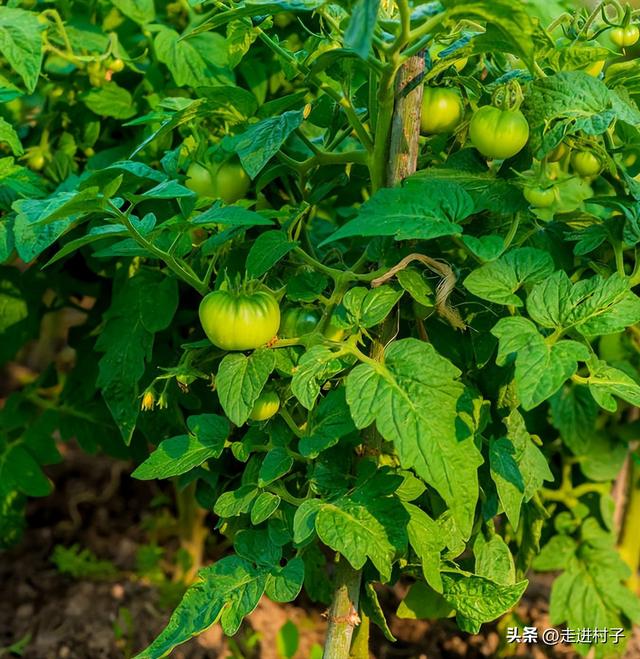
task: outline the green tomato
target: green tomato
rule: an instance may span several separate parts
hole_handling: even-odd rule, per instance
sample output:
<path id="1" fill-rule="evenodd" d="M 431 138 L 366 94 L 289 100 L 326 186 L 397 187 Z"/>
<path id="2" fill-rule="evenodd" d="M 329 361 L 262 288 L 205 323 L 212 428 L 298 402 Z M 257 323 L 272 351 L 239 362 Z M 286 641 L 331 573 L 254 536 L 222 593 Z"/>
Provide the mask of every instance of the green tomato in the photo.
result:
<path id="1" fill-rule="evenodd" d="M 579 175 L 584 177 L 595 176 L 601 172 L 602 168 L 602 164 L 598 157 L 589 151 L 575 151 L 571 157 L 571 164 L 575 172 Z"/>
<path id="2" fill-rule="evenodd" d="M 610 36 L 614 44 L 619 47 L 628 47 L 637 43 L 640 37 L 640 31 L 637 25 L 630 24 L 626 28 L 618 27 L 611 30 Z"/>
<path id="3" fill-rule="evenodd" d="M 538 186 L 528 186 L 524 188 L 523 192 L 526 199 L 533 207 L 540 208 L 548 208 L 553 204 L 557 197 L 557 188 L 555 185 L 550 187 L 545 188 Z"/>
<path id="4" fill-rule="evenodd" d="M 469 131 L 472 143 L 480 153 L 489 158 L 498 159 L 505 159 L 516 155 L 526 145 L 529 135 L 529 124 L 520 110 L 502 110 L 493 106 L 483 106 L 475 112 L 470 122 Z"/>
<path id="5" fill-rule="evenodd" d="M 215 173 L 215 182 L 217 194 L 225 203 L 230 204 L 234 203 L 245 196 L 249 189 L 251 181 L 245 170 L 240 163 L 231 161 L 222 164 Z"/>
<path id="6" fill-rule="evenodd" d="M 27 161 L 27 166 L 31 169 L 35 171 L 39 171 L 43 169 L 46 163 L 46 159 L 42 151 L 39 147 L 35 147 L 29 154 Z"/>
<path id="7" fill-rule="evenodd" d="M 320 319 L 320 315 L 312 310 L 307 310 L 303 308 L 291 308 L 283 313 L 278 333 L 281 338 L 294 338 L 306 335 L 313 331 L 316 327 Z"/>
<path id="8" fill-rule="evenodd" d="M 226 351 L 239 351 L 256 349 L 266 344 L 274 338 L 280 325 L 280 312 L 278 303 L 271 293 L 261 291 L 251 294 L 237 294 L 227 291 L 219 290 L 208 294 L 200 303 L 199 312 L 200 321 L 207 336 L 214 345 Z"/>
<path id="9" fill-rule="evenodd" d="M 213 179 L 210 171 L 204 166 L 194 161 L 187 170 L 186 174 L 186 178 L 185 186 L 201 196 L 210 197 L 215 197 L 215 189 Z"/>
<path id="10" fill-rule="evenodd" d="M 565 157 L 569 150 L 565 143 L 561 142 L 553 150 L 548 153 L 546 157 L 548 162 L 557 162 L 561 160 Z"/>
<path id="11" fill-rule="evenodd" d="M 462 99 L 456 90 L 445 88 L 436 88 L 425 86 L 422 100 L 421 123 L 421 130 L 423 134 L 435 134 L 452 132 L 460 122 L 463 115 Z"/>
<path id="12" fill-rule="evenodd" d="M 123 71 L 125 67 L 125 65 L 122 59 L 118 58 L 116 58 L 110 63 L 109 67 L 113 72 L 117 73 Z"/>
<path id="13" fill-rule="evenodd" d="M 280 407 L 280 400 L 278 394 L 274 391 L 263 391 L 255 402 L 249 417 L 252 421 L 266 421 L 275 415 L 278 411 Z"/>

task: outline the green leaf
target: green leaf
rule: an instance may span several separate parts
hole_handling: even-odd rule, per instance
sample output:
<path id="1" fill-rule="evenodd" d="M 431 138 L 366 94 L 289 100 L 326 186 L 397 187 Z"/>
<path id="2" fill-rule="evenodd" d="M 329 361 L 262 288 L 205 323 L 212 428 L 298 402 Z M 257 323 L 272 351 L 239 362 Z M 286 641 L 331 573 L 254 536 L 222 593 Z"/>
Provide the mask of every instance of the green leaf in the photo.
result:
<path id="1" fill-rule="evenodd" d="M 396 274 L 398 282 L 404 290 L 408 292 L 413 299 L 420 304 L 426 307 L 431 307 L 434 305 L 433 288 L 424 278 L 422 274 L 416 270 L 407 267 Z"/>
<path id="2" fill-rule="evenodd" d="M 193 217 L 190 222 L 197 226 L 209 226 L 214 227 L 219 224 L 231 227 L 239 227 L 268 226 L 273 224 L 272 221 L 255 212 L 243 208 L 238 206 L 225 206 L 223 207 L 214 205 L 206 211 Z"/>
<path id="3" fill-rule="evenodd" d="M 53 489 L 52 483 L 43 472 L 40 466 L 30 451 L 26 449 L 22 442 L 11 444 L 7 449 L 0 453 L 0 482 L 8 489 L 15 489 L 27 496 L 40 497 L 49 495 Z"/>
<path id="4" fill-rule="evenodd" d="M 4 119 L 0 118 L 0 143 L 6 142 L 13 153 L 18 156 L 22 155 L 24 151 L 18 135 L 13 127 L 7 122 Z"/>
<path id="5" fill-rule="evenodd" d="M 43 54 L 41 33 L 42 27 L 35 12 L 5 6 L 0 8 L 0 51 L 11 67 L 21 77 L 28 92 L 33 93 L 37 83 L 41 67 Z"/>
<path id="6" fill-rule="evenodd" d="M 254 485 L 244 485 L 236 490 L 224 492 L 218 498 L 214 507 L 214 513 L 223 518 L 234 517 L 249 512 L 251 506 L 259 491 Z"/>
<path id="7" fill-rule="evenodd" d="M 314 406 L 322 384 L 328 379 L 343 369 L 341 362 L 336 358 L 333 351 L 323 346 L 314 346 L 303 354 L 298 363 L 291 382 L 291 390 L 298 400 L 306 409 L 311 410 Z"/>
<path id="8" fill-rule="evenodd" d="M 255 240 L 249 252 L 246 262 L 246 270 L 249 275 L 254 278 L 258 278 L 266 273 L 287 254 L 298 246 L 297 242 L 289 240 L 286 233 L 283 231 L 274 230 L 263 233 Z"/>
<path id="9" fill-rule="evenodd" d="M 337 444 L 340 439 L 352 433 L 356 430 L 350 415 L 346 401 L 344 388 L 339 388 L 330 392 L 321 400 L 308 424 L 304 435 L 299 442 L 299 452 L 306 457 L 315 458 L 323 451 Z"/>
<path id="10" fill-rule="evenodd" d="M 535 285 L 527 299 L 527 310 L 532 319 L 540 325 L 547 328 L 575 329 L 583 335 L 588 337 L 619 332 L 640 321 L 640 298 L 630 291 L 628 279 L 616 273 L 607 279 L 597 276 L 572 284 L 565 271 L 559 271 L 545 281 Z"/>
<path id="11" fill-rule="evenodd" d="M 234 69 L 240 62 L 260 33 L 260 29 L 255 27 L 250 23 L 240 20 L 228 22 L 226 33 L 227 49 L 229 57 L 229 66 Z"/>
<path id="12" fill-rule="evenodd" d="M 482 533 L 479 533 L 473 545 L 473 551 L 475 559 L 475 573 L 479 576 L 485 577 L 499 584 L 510 585 L 515 583 L 516 577 L 514 561 L 508 545 L 502 537 L 498 535 L 492 535 L 489 539 L 485 539 Z"/>
<path id="13" fill-rule="evenodd" d="M 418 581 L 412 585 L 397 609 L 396 614 L 401 619 L 414 619 L 435 620 L 453 616 L 454 611 L 452 607 L 442 595 L 427 584 Z"/>
<path id="14" fill-rule="evenodd" d="M 255 178 L 269 161 L 280 149 L 291 133 L 303 123 L 303 113 L 299 110 L 292 110 L 275 117 L 270 117 L 250 126 L 245 132 L 233 138 L 232 143 L 239 157 L 244 168 L 251 178 Z"/>
<path id="15" fill-rule="evenodd" d="M 383 610 L 378 598 L 377 592 L 371 582 L 365 582 L 364 587 L 361 593 L 361 606 L 364 612 L 371 620 L 375 624 L 380 628 L 386 639 L 393 643 L 397 640 L 390 630 Z"/>
<path id="16" fill-rule="evenodd" d="M 523 302 L 515 293 L 526 284 L 533 284 L 545 279 L 553 273 L 554 265 L 551 256 L 546 252 L 533 248 L 524 247 L 513 249 L 496 261 L 486 264 L 471 272 L 464 281 L 464 286 L 472 293 L 478 297 L 497 304 L 517 306 L 523 306 Z"/>
<path id="17" fill-rule="evenodd" d="M 182 39 L 179 33 L 165 26 L 157 26 L 157 32 L 154 42 L 154 48 L 158 60 L 167 66 L 176 84 L 180 87 L 204 87 L 217 84 L 231 82 L 230 71 L 225 68 L 227 64 L 226 42 L 221 35 L 211 33 L 188 39 Z"/>
<path id="18" fill-rule="evenodd" d="M 358 0 L 353 8 L 350 20 L 344 35 L 344 46 L 355 51 L 361 58 L 366 60 L 370 52 L 374 32 L 376 24 L 380 0 Z"/>
<path id="19" fill-rule="evenodd" d="M 133 477 L 142 480 L 163 479 L 183 474 L 200 465 L 209 459 L 219 457 L 224 447 L 224 443 L 229 431 L 228 421 L 219 416 L 220 422 L 215 435 L 206 435 L 197 437 L 192 435 L 181 435 L 162 441 L 146 460 L 132 473 Z"/>
<path id="20" fill-rule="evenodd" d="M 352 324 L 366 328 L 372 327 L 384 320 L 402 296 L 404 291 L 397 291 L 389 286 L 381 286 L 370 290 L 362 287 L 356 287 L 349 290 L 344 297 L 343 304 L 349 314 Z"/>
<path id="21" fill-rule="evenodd" d="M 587 386 L 577 385 L 572 385 L 564 388 L 551 398 L 551 421 L 553 425 L 560 433 L 563 441 L 574 454 L 578 455 L 593 432 L 598 414 L 598 407 Z"/>
<path id="22" fill-rule="evenodd" d="M 158 271 L 142 269 L 133 277 L 118 282 L 111 307 L 104 315 L 105 325 L 96 342 L 96 350 L 105 353 L 99 362 L 98 385 L 126 444 L 130 443 L 139 411 L 138 382 L 144 373 L 146 363 L 151 357 L 153 342 L 153 333 L 163 330 L 170 324 L 178 304 L 178 290 L 176 281 L 163 275 Z"/>
<path id="23" fill-rule="evenodd" d="M 234 556 L 228 556 L 198 572 L 198 581 L 188 589 L 180 603 L 172 615 L 166 627 L 148 648 L 137 655 L 137 659 L 156 659 L 166 656 L 178 645 L 201 633 L 220 620 L 224 633 L 231 636 L 236 633 L 244 617 L 254 610 L 266 588 L 267 573 L 262 569 L 256 568 L 247 560 Z"/>
<path id="24" fill-rule="evenodd" d="M 382 582 L 388 581 L 391 574 L 391 565 L 395 551 L 385 528 L 367 506 L 355 502 L 344 496 L 332 503 L 324 503 L 317 514 L 315 524 L 317 534 L 323 543 L 342 554 L 355 569 L 361 569 L 369 558 L 380 573 Z"/>
<path id="25" fill-rule="evenodd" d="M 294 536 L 294 542 L 299 545 L 303 543 L 315 533 L 315 522 L 317 514 L 322 507 L 323 503 L 320 499 L 306 499 L 295 511 L 293 528 Z"/>
<path id="26" fill-rule="evenodd" d="M 519 601 L 529 582 L 524 580 L 512 585 L 502 585 L 477 575 L 465 575 L 453 573 L 443 573 L 444 599 L 456 610 L 456 620 L 462 630 L 471 633 L 478 633 L 482 623 L 492 621 L 507 612 Z"/>
<path id="27" fill-rule="evenodd" d="M 255 403 L 275 366 L 275 356 L 273 350 L 267 349 L 258 349 L 248 356 L 237 353 L 231 353 L 226 355 L 220 364 L 216 378 L 216 387 L 221 406 L 230 420 L 236 425 L 242 425 L 247 421 Z"/>
<path id="28" fill-rule="evenodd" d="M 447 544 L 439 525 L 423 511 L 415 505 L 404 503 L 405 509 L 409 512 L 410 518 L 407 528 L 409 542 L 413 549 L 419 557 L 424 577 L 429 586 L 439 593 L 443 592 L 443 586 L 440 574 L 440 554 Z"/>
<path id="29" fill-rule="evenodd" d="M 527 410 L 532 409 L 550 397 L 577 371 L 578 361 L 587 361 L 590 356 L 585 345 L 569 340 L 562 340 L 550 345 L 539 332 L 531 321 L 519 316 L 500 319 L 490 332 L 499 339 L 499 350 L 496 362 L 500 365 L 504 365 L 512 353 L 516 353 L 515 381 L 523 408 Z"/>
<path id="30" fill-rule="evenodd" d="M 26 319 L 29 314 L 27 301 L 22 295 L 19 286 L 7 279 L 0 279 L 0 333 L 4 334 L 7 329 Z"/>
<path id="31" fill-rule="evenodd" d="M 551 537 L 534 560 L 532 566 L 535 570 L 542 571 L 549 571 L 562 570 L 568 568 L 577 550 L 578 544 L 574 539 L 566 535 L 556 535 Z"/>
<path id="32" fill-rule="evenodd" d="M 265 594 L 273 601 L 278 602 L 289 602 L 294 600 L 301 591 L 304 579 L 305 568 L 303 559 L 299 557 L 294 557 L 282 568 L 274 568 L 267 578 Z"/>
<path id="33" fill-rule="evenodd" d="M 152 22 L 155 17 L 154 0 L 112 0 L 113 5 L 119 9 L 124 15 L 141 25 Z"/>
<path id="34" fill-rule="evenodd" d="M 414 179 L 402 188 L 382 188 L 361 206 L 357 217 L 346 224 L 324 241 L 321 245 L 348 237 L 392 236 L 397 240 L 421 239 L 426 240 L 442 236 L 460 234 L 463 228 L 457 223 L 470 215 L 474 209 L 472 199 L 462 187 L 452 182 L 435 182 L 428 179 Z"/>
<path id="35" fill-rule="evenodd" d="M 269 492 L 262 492 L 254 501 L 251 510 L 251 523 L 256 526 L 260 524 L 270 517 L 278 508 L 281 501 L 280 497 Z"/>
<path id="36" fill-rule="evenodd" d="M 610 412 L 616 412 L 617 404 L 614 395 L 637 407 L 640 407 L 640 384 L 629 375 L 623 371 L 608 365 L 603 361 L 598 360 L 589 364 L 590 374 L 588 381 L 589 390 L 595 400 L 601 407 Z"/>
<path id="37" fill-rule="evenodd" d="M 463 534 L 468 537 L 472 526 L 478 494 L 478 482 L 477 469 L 482 459 L 471 438 L 460 439 L 457 434 L 457 403 L 463 392 L 463 386 L 458 380 L 460 373 L 449 361 L 439 355 L 432 345 L 411 338 L 394 342 L 386 349 L 384 363 L 374 366 L 370 363 L 357 365 L 347 377 L 347 401 L 357 428 L 365 428 L 374 422 L 382 436 L 395 444 L 403 468 L 412 469 L 438 492 L 450 508 Z"/>
<path id="38" fill-rule="evenodd" d="M 490 439 L 489 454 L 491 476 L 497 488 L 498 496 L 508 518 L 516 531 L 519 526 L 520 509 L 524 496 L 524 485 L 523 478 L 518 465 L 514 457 L 515 449 L 512 442 L 508 438 Z"/>
<path id="39" fill-rule="evenodd" d="M 93 89 L 82 96 L 82 100 L 91 111 L 100 116 L 107 117 L 112 117 L 118 119 L 125 119 L 129 118 L 135 114 L 137 110 L 131 95 L 127 90 L 119 86 L 114 82 L 108 82 L 98 89 Z"/>
<path id="40" fill-rule="evenodd" d="M 258 486 L 263 487 L 277 480 L 290 471 L 293 465 L 293 459 L 289 454 L 286 448 L 282 447 L 276 447 L 267 453 L 260 467 Z"/>

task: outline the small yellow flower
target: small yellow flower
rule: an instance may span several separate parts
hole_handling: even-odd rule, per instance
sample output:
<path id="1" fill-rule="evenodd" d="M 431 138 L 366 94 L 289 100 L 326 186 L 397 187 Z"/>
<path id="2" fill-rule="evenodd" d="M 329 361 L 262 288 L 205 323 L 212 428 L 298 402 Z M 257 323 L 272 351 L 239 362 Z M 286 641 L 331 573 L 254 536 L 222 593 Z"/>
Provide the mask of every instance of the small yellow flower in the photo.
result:
<path id="1" fill-rule="evenodd" d="M 155 401 L 155 396 L 153 390 L 148 390 L 144 392 L 142 399 L 141 408 L 144 411 L 150 410 L 154 407 Z"/>

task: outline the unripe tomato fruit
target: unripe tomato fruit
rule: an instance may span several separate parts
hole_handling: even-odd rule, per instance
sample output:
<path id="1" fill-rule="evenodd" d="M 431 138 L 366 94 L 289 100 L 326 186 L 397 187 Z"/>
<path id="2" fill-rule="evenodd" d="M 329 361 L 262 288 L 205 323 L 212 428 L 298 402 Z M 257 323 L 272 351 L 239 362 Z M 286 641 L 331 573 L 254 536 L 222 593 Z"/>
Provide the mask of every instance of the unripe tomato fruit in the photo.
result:
<path id="1" fill-rule="evenodd" d="M 437 88 L 425 86 L 423 94 L 421 116 L 421 133 L 426 134 L 437 134 L 451 132 L 461 121 L 463 114 L 462 100 L 458 92 L 452 89 L 444 88 Z"/>
<path id="2" fill-rule="evenodd" d="M 278 412 L 280 405 L 280 400 L 278 394 L 274 391 L 263 391 L 255 402 L 249 417 L 252 421 L 265 421 L 271 418 Z"/>
<path id="3" fill-rule="evenodd" d="M 589 151 L 577 151 L 572 154 L 571 160 L 571 164 L 575 172 L 579 175 L 585 177 L 598 175 L 602 169 L 602 164 L 599 158 Z"/>
<path id="4" fill-rule="evenodd" d="M 556 186 L 544 188 L 537 186 L 529 186 L 524 188 L 523 193 L 526 199 L 533 207 L 540 208 L 549 208 L 554 202 L 556 200 L 557 190 Z"/>
<path id="5" fill-rule="evenodd" d="M 30 155 L 27 161 L 27 164 L 29 168 L 35 171 L 39 171 L 43 169 L 46 163 L 45 156 L 39 152 L 35 152 Z"/>
<path id="6" fill-rule="evenodd" d="M 558 162 L 567 154 L 569 149 L 565 143 L 561 142 L 553 150 L 548 153 L 546 157 L 548 162 Z"/>
<path id="7" fill-rule="evenodd" d="M 637 25 L 630 24 L 625 28 L 620 27 L 612 29 L 610 35 L 614 44 L 619 47 L 628 47 L 637 43 L 640 37 L 640 31 Z"/>
<path id="8" fill-rule="evenodd" d="M 117 73 L 122 71 L 125 67 L 125 65 L 122 59 L 118 58 L 116 59 L 115 59 L 110 63 L 109 67 L 113 72 Z"/>
<path id="9" fill-rule="evenodd" d="M 227 291 L 219 290 L 210 293 L 200 302 L 199 315 L 202 326 L 207 336 L 212 343 L 223 350 L 232 351 L 252 350 L 264 345 L 274 338 L 280 325 L 280 313 L 278 302 L 270 293 L 262 291 L 251 294 L 237 294 Z"/>
<path id="10" fill-rule="evenodd" d="M 250 180 L 245 171 L 239 163 L 229 162 L 223 163 L 218 169 L 213 171 L 198 163 L 194 162 L 189 166 L 187 173 L 186 186 L 201 196 L 220 198 L 227 204 L 233 203 L 246 195 L 250 186 Z"/>
<path id="11" fill-rule="evenodd" d="M 529 124 L 520 110 L 502 110 L 493 106 L 483 106 L 475 112 L 470 122 L 469 131 L 472 143 L 480 153 L 486 157 L 496 159 L 506 159 L 515 155 L 526 145 L 529 135 Z"/>
<path id="12" fill-rule="evenodd" d="M 234 203 L 246 195 L 250 186 L 250 180 L 246 172 L 240 163 L 232 162 L 225 162 L 219 168 L 215 174 L 215 180 L 217 191 L 217 196 L 221 198 L 225 203 L 230 204 Z"/>
<path id="13" fill-rule="evenodd" d="M 291 308 L 284 312 L 277 335 L 283 338 L 293 338 L 302 336 L 310 333 L 315 329 L 320 319 L 320 315 L 314 311 L 301 308 Z"/>

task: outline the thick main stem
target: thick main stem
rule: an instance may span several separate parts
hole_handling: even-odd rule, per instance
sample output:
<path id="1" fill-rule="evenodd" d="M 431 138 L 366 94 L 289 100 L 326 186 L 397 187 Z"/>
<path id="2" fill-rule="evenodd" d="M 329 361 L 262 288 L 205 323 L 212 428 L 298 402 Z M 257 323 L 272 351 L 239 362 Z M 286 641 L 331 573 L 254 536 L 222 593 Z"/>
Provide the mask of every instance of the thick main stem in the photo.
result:
<path id="1" fill-rule="evenodd" d="M 328 616 L 328 627 L 323 655 L 323 659 L 347 659 L 350 653 L 353 630 L 360 621 L 358 613 L 360 584 L 362 575 L 361 570 L 355 570 L 344 557 L 340 557 L 337 564 L 335 579 L 335 589 L 332 603 Z"/>
<path id="2" fill-rule="evenodd" d="M 629 464 L 629 483 L 628 498 L 626 504 L 624 518 L 621 531 L 619 545 L 619 551 L 622 558 L 632 571 L 627 583 L 628 587 L 636 593 L 640 588 L 640 579 L 639 575 L 640 563 L 640 530 L 639 526 L 640 518 L 640 467 L 630 459 Z"/>

